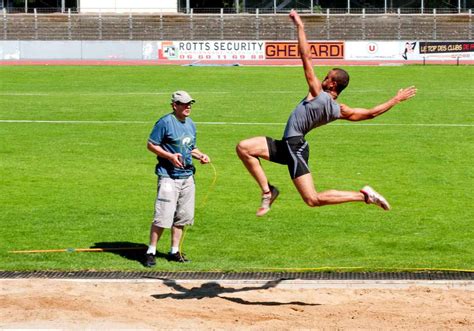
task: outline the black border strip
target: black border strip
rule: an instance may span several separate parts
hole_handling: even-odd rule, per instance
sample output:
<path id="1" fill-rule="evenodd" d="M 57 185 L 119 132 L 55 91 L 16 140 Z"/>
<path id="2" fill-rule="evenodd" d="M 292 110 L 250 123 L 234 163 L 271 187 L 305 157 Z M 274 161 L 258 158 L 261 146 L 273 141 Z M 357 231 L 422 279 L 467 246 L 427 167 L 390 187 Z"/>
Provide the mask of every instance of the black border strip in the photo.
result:
<path id="1" fill-rule="evenodd" d="M 184 271 L 180 272 L 152 271 L 143 272 L 111 271 L 0 271 L 0 279 L 26 279 L 31 278 L 54 279 L 131 279 L 135 280 L 144 279 L 164 279 L 187 280 L 449 280 L 470 281 L 474 281 L 474 272 L 460 271 L 431 271 L 409 272 L 194 272 L 188 272 Z"/>

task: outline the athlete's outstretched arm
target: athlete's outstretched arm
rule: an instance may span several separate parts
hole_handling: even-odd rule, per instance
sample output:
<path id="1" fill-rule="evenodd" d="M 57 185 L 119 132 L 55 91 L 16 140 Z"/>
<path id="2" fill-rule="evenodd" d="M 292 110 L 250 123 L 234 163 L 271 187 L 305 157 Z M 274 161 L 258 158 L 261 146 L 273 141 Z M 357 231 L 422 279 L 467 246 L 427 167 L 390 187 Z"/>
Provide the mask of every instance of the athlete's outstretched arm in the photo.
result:
<path id="1" fill-rule="evenodd" d="M 360 108 L 352 108 L 344 104 L 341 104 L 341 119 L 344 119 L 352 121 L 358 121 L 370 119 L 374 118 L 384 113 L 390 109 L 397 104 L 413 97 L 416 95 L 417 90 L 413 85 L 411 87 L 400 89 L 396 95 L 392 98 L 385 102 L 374 107 L 370 109 Z"/>
<path id="2" fill-rule="evenodd" d="M 322 88 L 321 83 L 315 75 L 312 64 L 312 58 L 310 48 L 306 38 L 306 35 L 304 29 L 304 25 L 299 15 L 295 10 L 291 10 L 290 17 L 295 25 L 297 29 L 298 39 L 298 43 L 300 55 L 303 65 L 305 76 L 309 89 L 308 99 L 311 99 L 315 97 L 321 92 Z"/>

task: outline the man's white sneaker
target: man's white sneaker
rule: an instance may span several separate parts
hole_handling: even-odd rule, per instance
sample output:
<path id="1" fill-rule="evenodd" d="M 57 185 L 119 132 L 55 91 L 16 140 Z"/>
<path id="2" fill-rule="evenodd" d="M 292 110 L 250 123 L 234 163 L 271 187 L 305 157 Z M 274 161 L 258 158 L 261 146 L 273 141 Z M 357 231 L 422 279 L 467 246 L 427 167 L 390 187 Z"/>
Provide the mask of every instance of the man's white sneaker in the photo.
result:
<path id="1" fill-rule="evenodd" d="M 275 199 L 278 197 L 279 193 L 278 189 L 275 187 L 271 185 L 269 185 L 270 191 L 271 192 L 263 195 L 262 194 L 262 199 L 260 208 L 257 211 L 256 216 L 260 217 L 263 216 L 270 211 L 270 208 Z"/>
<path id="2" fill-rule="evenodd" d="M 369 186 L 365 186 L 359 191 L 364 194 L 365 198 L 365 202 L 368 204 L 375 204 L 385 210 L 390 210 L 391 208 L 389 204 L 384 197 L 377 192 Z"/>

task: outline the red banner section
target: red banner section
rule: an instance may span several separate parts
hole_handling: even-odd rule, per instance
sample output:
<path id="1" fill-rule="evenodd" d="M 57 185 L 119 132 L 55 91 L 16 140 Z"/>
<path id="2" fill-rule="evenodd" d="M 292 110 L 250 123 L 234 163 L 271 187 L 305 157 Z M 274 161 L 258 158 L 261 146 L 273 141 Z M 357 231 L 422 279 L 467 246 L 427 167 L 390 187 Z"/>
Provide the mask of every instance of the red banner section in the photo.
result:
<path id="1" fill-rule="evenodd" d="M 299 58 L 300 54 L 298 48 L 298 42 L 265 42 L 265 59 L 292 59 Z M 344 59 L 344 42 L 309 42 L 311 53 L 313 59 Z"/>

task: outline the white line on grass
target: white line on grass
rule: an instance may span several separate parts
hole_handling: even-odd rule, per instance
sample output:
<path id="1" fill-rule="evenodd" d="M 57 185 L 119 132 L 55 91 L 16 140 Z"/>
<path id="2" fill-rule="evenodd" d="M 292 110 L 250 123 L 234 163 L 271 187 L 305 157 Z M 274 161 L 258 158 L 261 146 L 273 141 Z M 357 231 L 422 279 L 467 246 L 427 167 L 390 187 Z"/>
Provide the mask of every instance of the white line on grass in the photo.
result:
<path id="1" fill-rule="evenodd" d="M 365 126 L 413 126 L 436 127 L 473 127 L 474 124 L 439 124 L 433 123 L 435 124 L 423 123 L 392 123 L 394 124 L 388 123 L 364 123 L 342 124 L 333 123 L 328 126 L 342 126 L 346 127 Z M 282 126 L 286 123 L 263 123 L 241 122 L 196 122 L 196 124 L 209 125 L 257 125 L 261 126 L 270 125 L 275 125 Z"/>
<path id="2" fill-rule="evenodd" d="M 151 122 L 144 121 L 108 120 L 10 120 L 6 119 L 4 120 L 0 120 L 0 123 L 37 123 L 60 124 L 150 124 Z M 391 126 L 414 127 L 474 127 L 474 124 L 459 124 L 437 123 L 362 123 L 342 124 L 332 123 L 328 126 L 352 127 L 363 126 Z M 273 123 L 251 122 L 194 122 L 199 125 L 216 125 L 257 126 L 284 126 L 286 123 Z"/>
<path id="3" fill-rule="evenodd" d="M 0 96 L 47 96 L 57 97 L 60 96 L 112 96 L 122 96 L 145 95 L 170 95 L 170 92 L 139 92 L 141 91 L 133 92 L 121 92 L 82 92 L 81 93 L 75 92 L 0 92 Z M 246 94 L 258 95 L 285 94 L 294 94 L 303 95 L 300 90 L 267 90 L 263 91 L 254 90 L 250 91 L 245 91 Z M 216 94 L 235 94 L 235 92 L 227 91 L 189 91 L 191 95 L 205 94 L 203 95 Z M 366 89 L 364 90 L 353 90 L 349 92 L 345 92 L 345 95 L 355 94 L 380 93 L 380 90 L 374 89 Z M 429 91 L 424 91 L 425 95 L 433 94 L 438 95 L 443 91 L 431 90 Z M 461 94 L 472 91 L 469 89 L 462 90 L 457 89 L 456 93 Z"/>
<path id="4" fill-rule="evenodd" d="M 61 96 L 69 95 L 74 96 L 118 96 L 141 95 L 170 95 L 170 92 L 93 92 L 87 93 L 65 92 L 57 92 L 59 93 L 51 92 L 46 93 L 38 92 L 24 92 L 26 93 L 18 92 L 5 92 L 1 93 L 0 91 L 0 96 Z M 229 94 L 232 92 L 218 91 L 210 91 L 208 92 L 188 92 L 191 94 L 202 94 L 200 93 L 209 94 Z"/>
<path id="5" fill-rule="evenodd" d="M 36 123 L 59 124 L 148 124 L 151 122 L 139 121 L 111 121 L 103 120 L 105 121 L 87 120 L 82 121 L 72 120 L 0 120 L 0 123 Z"/>

